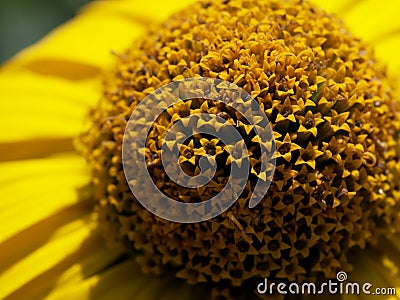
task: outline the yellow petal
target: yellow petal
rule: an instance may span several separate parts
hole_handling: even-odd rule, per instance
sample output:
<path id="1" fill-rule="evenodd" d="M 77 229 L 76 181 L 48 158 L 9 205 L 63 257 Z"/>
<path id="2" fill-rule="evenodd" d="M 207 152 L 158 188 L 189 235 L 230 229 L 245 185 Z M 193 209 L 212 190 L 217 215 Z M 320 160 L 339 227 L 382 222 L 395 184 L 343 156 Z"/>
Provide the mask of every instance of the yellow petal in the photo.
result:
<path id="1" fill-rule="evenodd" d="M 66 270 L 60 270 L 57 272 L 56 267 L 53 273 L 49 272 L 46 275 L 53 275 L 53 278 L 49 277 L 43 280 L 48 280 L 52 283 L 51 290 L 45 299 L 91 299 L 92 289 L 94 289 L 99 282 L 102 272 L 108 268 L 112 268 L 116 261 L 120 260 L 121 254 L 119 250 L 106 248 L 103 238 L 100 237 L 97 231 L 92 233 L 90 237 L 85 240 L 79 250 L 74 253 L 75 254 L 72 260 L 70 260 L 70 264 Z M 30 293 L 29 289 L 27 289 L 23 292 Z"/>
<path id="2" fill-rule="evenodd" d="M 83 158 L 73 155 L 54 158 L 30 160 L 0 163 L 0 197 L 1 201 L 0 206 L 0 242 L 4 242 L 5 240 L 56 213 L 78 202 L 78 189 L 84 185 L 88 180 L 85 170 L 85 164 Z M 90 211 L 92 207 L 87 207 L 85 211 Z"/>
<path id="3" fill-rule="evenodd" d="M 6 161 L 28 159 L 38 158 L 42 158 L 59 152 L 72 151 L 73 149 L 73 138 L 60 138 L 42 138 L 32 139 L 14 142 L 10 142 L 0 143 L 0 162 Z"/>
<path id="4" fill-rule="evenodd" d="M 2 133 L 0 137 L 0 142 L 5 143 L 14 142 L 28 139 L 56 137 L 74 137 L 81 131 L 84 118 L 88 112 L 88 106 L 94 103 L 98 100 L 100 94 L 99 89 L 100 84 L 92 81 L 85 81 L 75 82 L 63 79 L 38 75 L 25 71 L 15 72 L 11 71 L 0 72 L 0 93 L 1 97 L 0 106 L 0 130 Z"/>
<path id="5" fill-rule="evenodd" d="M 400 44 L 400 19 L 398 15 L 400 8 L 400 1 L 387 1 L 383 3 L 378 0 L 369 0 L 367 1 L 360 1 L 343 13 L 343 18 L 346 24 L 354 34 L 366 41 L 370 42 L 376 50 L 376 55 L 381 61 L 387 65 L 389 75 L 399 78 L 400 59 L 398 56 L 398 47 Z"/>
<path id="6" fill-rule="evenodd" d="M 110 13 L 118 15 L 121 17 L 127 17 L 136 22 L 148 26 L 152 26 L 155 24 L 163 22 L 173 14 L 183 9 L 189 5 L 200 0 L 190 0 L 184 1 L 172 0 L 168 1 L 158 0 L 143 1 L 139 0 L 120 0 L 118 1 L 100 1 L 94 2 L 85 7 L 84 12 L 101 11 L 106 11 Z"/>
<path id="7" fill-rule="evenodd" d="M 4 248 L 2 253 L 10 252 L 28 247 L 30 251 L 16 263 L 2 274 L 0 282 L 0 297 L 8 294 L 7 299 L 43 299 L 50 295 L 57 295 L 58 289 L 65 290 L 74 286 L 78 297 L 69 297 L 61 299 L 89 299 L 90 289 L 85 291 L 76 288 L 87 278 L 91 278 L 93 283 L 99 273 L 111 266 L 122 255 L 119 251 L 106 248 L 103 240 L 100 236 L 98 230 L 92 230 L 93 225 L 86 214 L 80 216 L 78 220 L 72 221 L 58 229 L 50 226 L 43 227 L 41 232 L 36 232 L 36 238 L 52 233 L 51 238 L 45 240 L 43 245 L 38 248 L 32 248 L 29 236 L 21 237 L 19 248 Z"/>
<path id="8" fill-rule="evenodd" d="M 314 4 L 330 13 L 334 13 L 338 14 L 345 13 L 348 7 L 350 7 L 358 2 L 357 0 L 352 0 L 354 1 L 348 0 L 310 0 L 310 2 L 314 3 Z"/>
<path id="9" fill-rule="evenodd" d="M 21 257 L 21 259 L 2 273 L 0 284 L 0 299 L 10 295 L 10 299 L 22 299 L 33 298 L 40 299 L 44 295 L 28 295 L 25 291 L 30 289 L 34 291 L 34 288 L 43 290 L 48 283 L 40 277 L 47 272 L 53 272 L 53 268 L 60 268 L 55 275 L 63 269 L 68 268 L 74 261 L 73 257 L 75 252 L 80 248 L 81 244 L 90 235 L 91 227 L 87 225 L 88 216 L 86 213 L 86 217 L 69 223 L 56 230 L 50 227 L 44 229 L 44 233 L 37 232 L 38 235 L 46 234 L 46 231 L 55 232 L 50 236 L 50 240 L 33 251 L 27 253 L 27 257 Z M 7 249 L 1 249 L 7 252 L 19 251 L 28 244 L 26 240 L 21 239 L 13 244 L 14 247 Z"/>
<path id="10" fill-rule="evenodd" d="M 136 39 L 144 34 L 150 25 L 154 25 L 163 21 L 173 13 L 188 5 L 188 2 L 155 0 L 150 1 L 100 1 L 89 4 L 79 15 L 55 30 L 37 44 L 24 50 L 5 66 L 23 67 L 40 74 L 44 74 L 73 79 L 79 79 L 92 77 L 98 75 L 101 70 L 115 62 L 115 57 L 111 56 L 111 52 L 121 53 Z"/>
<path id="11" fill-rule="evenodd" d="M 108 13 L 106 10 L 99 9 L 88 11 L 79 15 L 55 30 L 48 35 L 38 43 L 26 49 L 20 53 L 5 65 L 6 68 L 24 68 L 32 71 L 38 74 L 61 77 L 69 79 L 77 80 L 94 77 L 100 74 L 102 69 L 116 60 L 111 53 L 112 51 L 121 52 L 131 44 L 134 39 L 143 34 L 145 30 L 144 26 L 128 18 L 124 18 L 118 15 Z"/>
<path id="12" fill-rule="evenodd" d="M 0 92 L 2 99 L 0 106 L 0 129 L 2 133 L 0 140 L 0 155 L 3 160 L 43 156 L 63 150 L 69 150 L 73 147 L 68 137 L 75 137 L 82 129 L 82 123 L 90 106 L 97 101 L 101 94 L 99 75 L 115 61 L 111 51 L 122 52 L 137 38 L 143 34 L 149 25 L 162 21 L 174 12 L 187 5 L 177 1 L 168 2 L 157 0 L 152 2 L 153 9 L 149 10 L 149 2 L 135 1 L 104 1 L 91 3 L 74 19 L 59 27 L 37 44 L 23 51 L 4 65 L 0 70 Z M 56 142 L 51 138 L 57 138 Z"/>
<path id="13" fill-rule="evenodd" d="M 389 74 L 394 77 L 395 81 L 400 79 L 400 60 L 399 56 L 400 42 L 400 32 L 396 32 L 398 33 L 394 34 L 389 38 L 384 39 L 378 42 L 375 46 L 376 55 L 381 61 L 386 63 Z"/>
<path id="14" fill-rule="evenodd" d="M 103 300 L 112 300 L 116 299 L 123 300 L 131 300 L 129 299 L 142 300 L 156 299 L 163 300 L 185 300 L 189 299 L 196 300 L 207 299 L 204 289 L 197 287 L 190 286 L 186 282 L 177 279 L 171 274 L 164 275 L 163 277 L 158 277 L 151 275 L 144 275 L 133 259 L 129 259 L 97 275 L 70 285 L 58 286 L 46 300 L 65 299 L 84 299 L 88 298 L 83 295 L 90 295 L 90 299 Z"/>
<path id="15" fill-rule="evenodd" d="M 366 1 L 360 1 L 347 9 L 347 10 L 343 12 L 343 16 L 339 15 L 344 19 L 345 22 L 355 34 L 367 41 L 379 40 L 389 33 L 394 32 L 400 29 L 400 20 L 398 16 L 400 8 L 400 1 L 387 1 L 383 2 L 378 0 L 368 0 Z"/>
<path id="16" fill-rule="evenodd" d="M 348 274 L 348 280 L 345 282 L 358 282 L 361 286 L 365 283 L 369 283 L 373 286 L 369 289 L 372 295 L 378 287 L 381 291 L 383 287 L 388 292 L 390 288 L 396 288 L 396 295 L 386 295 L 386 299 L 400 299 L 399 291 L 400 287 L 400 235 L 396 235 L 388 239 L 382 238 L 378 245 L 374 247 L 364 249 L 356 252 L 350 259 L 350 261 L 353 265 L 354 270 Z M 371 295 L 361 295 L 360 299 L 364 299 L 367 297 L 371 297 Z"/>

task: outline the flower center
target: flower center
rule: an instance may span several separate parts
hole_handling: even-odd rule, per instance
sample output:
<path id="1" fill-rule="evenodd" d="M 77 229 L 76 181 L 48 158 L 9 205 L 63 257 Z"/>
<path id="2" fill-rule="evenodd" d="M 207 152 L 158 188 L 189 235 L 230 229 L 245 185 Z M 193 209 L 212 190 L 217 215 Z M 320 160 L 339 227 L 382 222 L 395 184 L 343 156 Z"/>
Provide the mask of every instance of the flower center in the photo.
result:
<path id="1" fill-rule="evenodd" d="M 400 186 L 398 180 L 400 172 L 398 139 L 400 126 L 399 109 L 393 99 L 394 95 L 383 68 L 376 62 L 370 49 L 345 29 L 340 21 L 304 1 L 223 1 L 211 0 L 198 3 L 173 17 L 143 40 L 133 45 L 120 59 L 116 69 L 107 82 L 101 104 L 92 116 L 93 128 L 82 136 L 84 153 L 91 167 L 99 217 L 108 239 L 136 252 L 144 269 L 158 273 L 168 267 L 190 283 L 211 282 L 236 286 L 263 277 L 310 281 L 320 278 L 335 278 L 336 272 L 348 268 L 347 257 L 350 249 L 375 243 L 381 235 L 399 231 Z M 222 143 L 209 136 L 199 135 L 181 148 L 179 161 L 188 174 L 195 174 L 199 156 L 207 154 L 215 157 L 218 167 L 215 180 L 205 188 L 191 189 L 180 187 L 166 177 L 161 161 L 161 145 L 167 130 L 175 121 L 199 111 L 219 116 L 236 127 L 249 147 L 251 170 L 246 188 L 234 205 L 220 216 L 200 223 L 183 224 L 166 221 L 151 214 L 136 201 L 126 182 L 122 167 L 121 150 L 124 130 L 131 113 L 142 99 L 156 89 L 172 81 L 199 76 L 217 78 L 234 83 L 248 92 L 263 108 L 271 123 L 276 141 L 276 171 L 268 192 L 260 204 L 251 209 L 246 205 L 260 173 L 259 150 L 251 147 L 254 134 L 246 131 L 247 126 L 240 116 L 221 104 L 203 99 L 195 99 L 171 107 L 157 119 L 147 139 L 146 164 L 154 182 L 163 193 L 179 201 L 188 202 L 204 201 L 220 191 L 224 186 L 229 156 Z"/>

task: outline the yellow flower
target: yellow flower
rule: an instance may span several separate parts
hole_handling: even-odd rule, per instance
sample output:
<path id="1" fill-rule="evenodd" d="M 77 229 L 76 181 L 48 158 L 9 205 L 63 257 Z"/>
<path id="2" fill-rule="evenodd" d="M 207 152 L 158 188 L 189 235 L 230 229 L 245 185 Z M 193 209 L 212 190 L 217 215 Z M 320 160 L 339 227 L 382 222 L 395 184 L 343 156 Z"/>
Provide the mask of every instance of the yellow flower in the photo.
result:
<path id="1" fill-rule="evenodd" d="M 117 59 L 110 54 L 111 50 L 120 58 L 133 41 L 146 33 L 148 27 L 161 22 L 188 4 L 180 1 L 154 0 L 150 6 L 146 1 L 122 1 L 96 2 L 89 5 L 74 19 L 59 28 L 36 45 L 23 51 L 3 66 L 0 72 L 0 92 L 2 99 L 0 106 L 0 123 L 2 135 L 0 143 L 0 197 L 2 201 L 0 240 L 0 298 L 17 299 L 207 299 L 208 293 L 205 288 L 192 287 L 168 274 L 158 277 L 143 274 L 136 262 L 124 253 L 123 249 L 107 248 L 99 233 L 91 190 L 86 186 L 91 177 L 85 163 L 73 150 L 73 141 L 87 126 L 82 126 L 88 111 L 100 99 L 102 75 Z M 400 60 L 396 51 L 400 45 L 398 10 L 400 6 L 398 2 L 334 0 L 317 4 L 342 18 L 354 33 L 373 45 L 377 55 L 388 67 L 388 73 L 395 85 L 399 74 Z M 355 269 L 349 275 L 353 282 L 370 282 L 377 287 L 400 287 L 399 270 L 400 238 L 396 236 L 380 241 L 376 247 L 357 252 L 350 260 Z M 276 173 L 284 176 L 309 176 L 306 167 L 315 164 L 315 158 L 322 154 L 309 143 L 299 159 L 299 174 L 284 172 L 279 166 Z M 262 265 L 265 261 L 256 262 L 263 268 L 295 278 L 295 274 L 305 271 L 297 264 L 292 270 L 293 262 L 285 260 L 281 269 L 272 260 L 269 266 Z M 292 146 L 289 136 L 284 136 L 278 144 L 278 155 L 289 162 Z M 315 136 L 315 123 L 307 113 L 301 121 L 300 133 Z M 140 264 L 147 267 L 149 272 L 160 273 L 160 257 L 140 257 L 147 262 Z M 214 141 L 200 140 L 200 145 L 205 148 L 195 155 L 208 151 L 223 152 L 223 148 Z M 177 274 L 192 283 L 205 281 L 188 268 Z M 329 240 L 329 224 L 311 224 L 324 240 Z M 315 242 L 300 236 L 304 246 L 289 250 L 309 255 L 308 249 Z M 115 198 L 111 199 L 118 208 L 118 185 L 102 186 Z M 343 115 L 333 115 L 334 130 L 347 130 L 342 121 Z M 365 152 L 362 158 L 367 165 L 375 157 Z M 293 111 L 280 116 L 293 123 Z M 288 81 L 288 88 L 280 92 L 282 96 L 293 92 Z M 233 214 L 228 215 L 237 226 L 243 228 Z M 326 255 L 327 264 L 335 264 L 333 256 Z M 205 63 L 211 66 L 217 58 L 210 56 Z M 118 119 L 104 125 L 123 124 L 124 120 Z M 115 144 L 106 142 L 103 148 L 112 150 Z M 121 217 L 121 223 L 129 229 L 129 221 Z M 172 72 L 178 72 L 182 66 L 178 62 Z M 344 143 L 332 141 L 336 147 L 344 147 Z M 229 292 L 222 290 L 219 295 L 229 297 Z M 271 245 L 271 255 L 279 255 Z M 193 143 L 184 148 L 192 152 Z M 191 163 L 195 156 L 187 156 L 187 161 Z M 333 159 L 340 159 L 336 153 L 331 153 Z M 243 77 L 239 76 L 234 79 L 237 84 Z M 103 158 L 117 161 L 119 157 Z M 349 196 L 343 188 L 339 193 Z M 180 256 L 174 256 L 178 265 Z M 284 242 L 277 236 L 277 243 Z M 255 95 L 263 91 L 255 89 Z M 346 161 L 348 165 L 358 161 Z M 294 193 L 292 201 L 298 201 Z M 321 146 L 329 148 L 328 142 Z M 96 162 L 101 166 L 105 161 Z M 111 237 L 113 228 L 109 227 Z M 110 168 L 109 172 L 117 172 Z"/>

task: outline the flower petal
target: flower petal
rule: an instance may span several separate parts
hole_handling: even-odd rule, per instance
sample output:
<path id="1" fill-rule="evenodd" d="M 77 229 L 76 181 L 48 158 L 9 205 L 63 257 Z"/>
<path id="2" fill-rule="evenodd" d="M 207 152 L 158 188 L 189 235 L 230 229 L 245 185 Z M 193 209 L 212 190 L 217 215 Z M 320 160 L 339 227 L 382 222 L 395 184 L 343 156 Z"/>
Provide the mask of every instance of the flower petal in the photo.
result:
<path id="1" fill-rule="evenodd" d="M 335 13 L 341 16 L 346 13 L 347 8 L 357 5 L 357 3 L 361 1 L 359 0 L 352 0 L 354 1 L 348 0 L 309 0 L 313 3 L 319 7 L 320 7 L 331 13 Z"/>
<path id="2" fill-rule="evenodd" d="M 378 40 L 390 33 L 398 31 L 400 28 L 400 20 L 398 16 L 398 13 L 400 9 L 400 1 L 387 1 L 384 3 L 378 0 L 369 0 L 367 1 L 361 1 L 351 6 L 340 16 L 355 34 L 367 41 L 373 41 Z"/>
<path id="3" fill-rule="evenodd" d="M 360 284 L 369 283 L 373 285 L 370 289 L 371 294 L 376 292 L 377 288 L 381 289 L 384 288 L 388 293 L 388 288 L 396 288 L 396 295 L 389 296 L 389 294 L 387 294 L 385 299 L 400 299 L 399 290 L 400 292 L 400 234 L 392 237 L 389 239 L 382 239 L 377 246 L 357 251 L 349 261 L 353 263 L 354 270 L 349 274 L 349 278 L 347 282 L 356 282 Z M 366 295 L 361 295 L 360 299 L 364 299 Z"/>
<path id="4" fill-rule="evenodd" d="M 84 12 L 101 11 L 106 11 L 120 16 L 121 17 L 126 17 L 145 26 L 153 26 L 164 21 L 173 14 L 199 0 L 175 1 L 152 0 L 146 2 L 139 0 L 120 0 L 118 1 L 107 1 L 99 2 L 101 1 L 94 2 L 85 7 Z"/>
<path id="5" fill-rule="evenodd" d="M 398 52 L 398 49 L 400 49 L 400 32 L 395 33 L 390 38 L 386 38 L 379 42 L 375 45 L 375 49 L 377 57 L 381 59 L 381 61 L 385 62 L 387 66 L 388 72 L 394 79 L 399 80 L 400 78 L 400 60 Z"/>
<path id="6" fill-rule="evenodd" d="M 93 205 L 82 187 L 88 179 L 85 173 L 85 165 L 83 159 L 75 155 L 63 156 L 43 159 L 9 162 L 0 164 L 0 196 L 2 200 L 0 208 L 1 229 L 0 234 L 0 252 L 2 256 L 0 263 L 0 299 L 43 299 L 56 286 L 60 284 L 70 284 L 98 274 L 118 258 L 122 254 L 117 250 L 110 250 L 105 247 L 105 243 L 93 229 L 94 223 L 91 214 Z"/>
<path id="7" fill-rule="evenodd" d="M 175 11 L 188 4 L 176 1 L 168 2 L 156 0 L 151 3 L 154 9 L 148 10 L 149 6 L 141 1 L 102 1 L 91 3 L 76 17 L 58 28 L 35 45 L 23 51 L 3 66 L 0 70 L 0 93 L 4 99 L 0 105 L 0 129 L 2 133 L 0 152 L 1 160 L 43 156 L 65 150 L 71 150 L 72 144 L 68 138 L 77 136 L 82 130 L 82 123 L 89 107 L 97 101 L 101 94 L 100 80 L 99 75 L 115 61 L 111 51 L 121 52 L 146 31 L 148 26 L 162 21 Z M 26 151 L 14 153 L 13 149 L 22 149 Z"/>
<path id="8" fill-rule="evenodd" d="M 54 158 L 29 160 L 1 163 L 0 182 L 0 218 L 1 222 L 0 243 L 5 240 L 56 213 L 78 202 L 78 189 L 88 182 L 88 178 L 85 172 L 85 164 L 83 159 L 75 155 Z M 90 207 L 84 211 L 91 211 Z"/>
<path id="9" fill-rule="evenodd" d="M 143 34 L 145 30 L 144 26 L 127 18 L 122 18 L 118 15 L 108 13 L 106 10 L 99 9 L 89 11 L 81 14 L 56 29 L 38 43 L 24 50 L 8 62 L 5 67 L 14 68 L 18 68 L 22 67 L 40 74 L 61 77 L 73 80 L 80 80 L 86 78 L 91 78 L 100 74 L 102 69 L 111 64 L 115 59 L 111 53 L 112 50 L 117 51 L 122 51 L 130 45 L 134 39 Z"/>
<path id="10" fill-rule="evenodd" d="M 85 219 L 80 219 L 69 223 L 56 230 L 47 226 L 47 231 L 52 231 L 51 239 L 43 245 L 32 251 L 28 252 L 26 257 L 23 257 L 17 262 L 2 273 L 2 279 L 0 283 L 0 296 L 2 299 L 8 295 L 12 299 L 26 299 L 28 294 L 24 293 L 28 285 L 35 285 L 37 289 L 43 290 L 43 285 L 49 284 L 40 277 L 41 275 L 59 264 L 63 265 L 62 269 L 67 267 L 74 261 L 67 258 L 73 255 L 79 248 L 81 243 L 89 236 L 91 228 L 87 223 L 88 214 Z M 15 251 L 20 252 L 25 245 L 30 246 L 31 242 L 26 240 L 21 238 L 14 242 L 11 248 L 2 247 L 6 255 Z M 37 295 L 36 299 L 40 299 L 44 295 Z M 26 234 L 22 237 L 30 239 Z M 66 259 L 72 261 L 66 264 Z M 36 298 L 30 294 L 31 299 Z M 35 232 L 40 235 L 45 233 Z M 39 281 L 35 284 L 31 282 Z"/>
<path id="11" fill-rule="evenodd" d="M 50 138 L 32 139 L 14 142 L 0 143 L 0 162 L 6 161 L 39 158 L 45 157 L 55 153 L 68 151 L 73 149 L 73 142 L 72 138 L 64 138 Z"/>
<path id="12" fill-rule="evenodd" d="M 137 1 L 98 1 L 90 4 L 82 10 L 78 16 L 56 29 L 35 45 L 24 50 L 5 66 L 23 67 L 40 74 L 44 74 L 78 80 L 84 78 L 90 78 L 97 75 L 113 63 L 115 59 L 111 54 L 112 50 L 119 53 L 125 50 L 136 39 L 145 33 L 149 25 L 154 25 L 166 19 L 172 13 L 188 5 L 188 2 L 154 0 L 150 2 Z"/>
<path id="13" fill-rule="evenodd" d="M 92 81 L 76 82 L 58 78 L 53 78 L 39 75 L 24 71 L 16 72 L 6 71 L 0 73 L 0 93 L 2 97 L 0 104 L 0 130 L 2 133 L 0 139 L 0 143 L 16 142 L 28 139 L 59 137 L 57 138 L 74 137 L 82 130 L 84 117 L 88 112 L 88 106 L 96 102 L 99 97 L 99 84 Z"/>
<path id="14" fill-rule="evenodd" d="M 73 286 L 98 273 L 111 264 L 121 255 L 120 251 L 107 249 L 99 235 L 98 231 L 93 231 L 93 223 L 90 223 L 89 215 L 87 214 L 77 220 L 69 222 L 56 230 L 49 226 L 41 228 L 45 235 L 49 232 L 52 232 L 51 238 L 40 247 L 36 249 L 31 249 L 25 257 L 21 257 L 19 261 L 5 271 L 0 282 L 0 297 L 6 296 L 6 299 L 43 299 L 57 290 L 58 286 Z M 29 236 L 26 235 L 21 237 L 18 250 L 25 247 L 31 248 Z M 5 247 L 0 249 L 5 253 L 13 251 L 13 248 L 7 250 Z M 86 298 L 84 293 L 73 299 L 82 299 Z M 41 236 L 43 232 L 35 232 Z"/>
<path id="15" fill-rule="evenodd" d="M 58 286 L 56 290 L 46 299 L 89 299 L 104 300 L 113 299 L 128 300 L 132 299 L 139 300 L 157 299 L 162 300 L 168 300 L 207 299 L 206 295 L 201 288 L 191 286 L 184 282 L 175 278 L 171 275 L 167 275 L 161 278 L 150 275 L 144 275 L 137 264 L 133 259 L 129 259 L 99 274 L 76 283 L 68 285 Z M 88 295 L 84 298 L 82 295 Z"/>

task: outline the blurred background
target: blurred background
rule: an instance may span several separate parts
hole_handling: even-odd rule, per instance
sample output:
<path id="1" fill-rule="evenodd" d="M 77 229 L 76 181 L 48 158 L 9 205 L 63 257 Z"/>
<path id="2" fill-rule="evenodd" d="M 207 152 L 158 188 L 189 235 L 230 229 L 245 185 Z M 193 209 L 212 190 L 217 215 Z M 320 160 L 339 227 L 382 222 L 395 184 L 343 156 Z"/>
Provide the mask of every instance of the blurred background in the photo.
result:
<path id="1" fill-rule="evenodd" d="M 63 23 L 74 16 L 80 8 L 91 0 L 0 0 L 0 64 L 7 60 L 20 50 L 34 43 L 54 28 Z"/>

